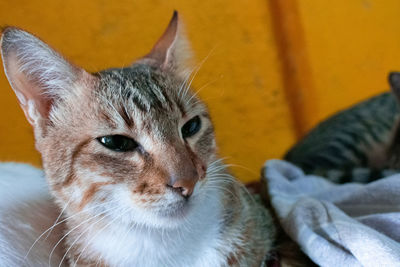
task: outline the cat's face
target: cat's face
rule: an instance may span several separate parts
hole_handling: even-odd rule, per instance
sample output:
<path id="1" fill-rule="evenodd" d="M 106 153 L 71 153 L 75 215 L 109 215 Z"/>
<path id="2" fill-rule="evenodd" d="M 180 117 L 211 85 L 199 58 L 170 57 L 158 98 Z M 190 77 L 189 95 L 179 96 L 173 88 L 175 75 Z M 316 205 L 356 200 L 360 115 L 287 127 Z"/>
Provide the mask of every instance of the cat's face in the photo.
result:
<path id="1" fill-rule="evenodd" d="M 98 74 L 95 81 L 86 85 L 93 88 L 79 88 L 87 93 L 69 95 L 66 100 L 50 112 L 52 124 L 43 138 L 38 140 L 37 145 L 43 156 L 44 165 L 49 177 L 53 179 L 55 191 L 67 202 L 69 197 L 75 195 L 77 200 L 73 203 L 78 211 L 91 202 L 96 203 L 103 201 L 117 201 L 117 206 L 130 205 L 143 217 L 135 220 L 143 220 L 152 216 L 169 218 L 183 215 L 189 209 L 204 181 L 207 167 L 215 158 L 215 144 L 212 125 L 206 107 L 191 93 L 186 91 L 188 83 L 171 75 L 145 65 L 138 64 L 130 68 L 104 71 Z M 183 181 L 181 186 L 173 186 L 179 180 Z"/>
<path id="2" fill-rule="evenodd" d="M 127 222 L 150 224 L 154 226 L 177 225 L 201 200 L 201 190 L 207 179 L 207 170 L 216 158 L 216 148 L 212 124 L 206 106 L 190 91 L 191 75 L 183 75 L 179 68 L 178 23 L 175 15 L 166 32 L 153 49 L 151 53 L 128 68 L 106 70 L 95 74 L 90 74 L 68 63 L 38 39 L 18 29 L 12 28 L 5 31 L 2 41 L 2 54 L 7 76 L 28 119 L 34 127 L 37 147 L 42 155 L 43 165 L 53 191 L 60 205 L 68 205 L 68 209 L 74 213 L 99 205 L 102 213 L 107 209 Z M 92 209 L 89 213 L 96 214 L 100 209 Z"/>

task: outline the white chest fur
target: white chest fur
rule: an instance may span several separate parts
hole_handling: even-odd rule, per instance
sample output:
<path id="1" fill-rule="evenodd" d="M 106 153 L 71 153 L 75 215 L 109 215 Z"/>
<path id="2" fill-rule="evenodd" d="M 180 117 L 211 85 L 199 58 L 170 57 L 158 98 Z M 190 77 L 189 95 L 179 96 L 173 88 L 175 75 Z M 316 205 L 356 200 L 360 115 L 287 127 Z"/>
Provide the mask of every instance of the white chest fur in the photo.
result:
<path id="1" fill-rule="evenodd" d="M 101 255 L 105 262 L 113 266 L 181 266 L 223 266 L 226 261 L 223 250 L 229 249 L 224 246 L 220 236 L 221 219 L 220 208 L 216 203 L 216 199 L 208 198 L 205 202 L 195 208 L 195 212 L 191 213 L 182 225 L 174 229 L 150 228 L 143 226 L 127 227 L 129 226 L 116 224 L 111 227 L 107 227 L 107 231 L 101 231 L 93 240 L 93 236 L 88 247 L 88 252 L 97 255 Z"/>

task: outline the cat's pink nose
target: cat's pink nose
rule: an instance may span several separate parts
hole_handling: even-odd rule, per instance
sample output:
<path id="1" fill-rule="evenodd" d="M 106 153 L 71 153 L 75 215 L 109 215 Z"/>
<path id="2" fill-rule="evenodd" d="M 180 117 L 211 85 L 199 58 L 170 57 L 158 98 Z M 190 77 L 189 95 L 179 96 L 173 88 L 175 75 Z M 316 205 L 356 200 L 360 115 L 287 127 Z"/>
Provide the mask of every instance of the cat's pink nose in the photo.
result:
<path id="1" fill-rule="evenodd" d="M 169 185 L 166 185 L 174 189 L 184 197 L 187 198 L 191 196 L 198 179 L 172 179 L 171 183 L 167 184 Z"/>

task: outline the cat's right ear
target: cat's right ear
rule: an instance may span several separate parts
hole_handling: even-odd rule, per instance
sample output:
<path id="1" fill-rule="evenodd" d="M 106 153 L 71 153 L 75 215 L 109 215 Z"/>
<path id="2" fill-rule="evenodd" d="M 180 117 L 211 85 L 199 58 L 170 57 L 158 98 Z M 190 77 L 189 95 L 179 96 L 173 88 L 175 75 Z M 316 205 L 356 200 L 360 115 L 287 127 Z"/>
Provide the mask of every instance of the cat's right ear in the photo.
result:
<path id="1" fill-rule="evenodd" d="M 66 90 L 71 90 L 75 83 L 80 79 L 91 74 L 71 64 L 46 44 L 34 36 L 20 29 L 13 27 L 8 27 L 3 30 L 1 38 L 1 52 L 5 73 L 13 90 L 15 93 L 28 121 L 34 126 L 47 119 L 52 106 L 57 99 L 62 99 Z"/>
<path id="2" fill-rule="evenodd" d="M 167 70 L 173 72 L 178 75 L 185 76 L 191 64 L 192 54 L 189 43 L 186 37 L 183 24 L 177 11 L 174 11 L 173 15 L 166 29 L 163 34 L 156 43 L 148 54 L 139 61 L 140 62 L 158 67 L 164 70 Z"/>
<path id="3" fill-rule="evenodd" d="M 388 76 L 388 80 L 391 87 L 391 89 L 394 94 L 397 98 L 400 103 L 400 72 L 390 72 Z"/>

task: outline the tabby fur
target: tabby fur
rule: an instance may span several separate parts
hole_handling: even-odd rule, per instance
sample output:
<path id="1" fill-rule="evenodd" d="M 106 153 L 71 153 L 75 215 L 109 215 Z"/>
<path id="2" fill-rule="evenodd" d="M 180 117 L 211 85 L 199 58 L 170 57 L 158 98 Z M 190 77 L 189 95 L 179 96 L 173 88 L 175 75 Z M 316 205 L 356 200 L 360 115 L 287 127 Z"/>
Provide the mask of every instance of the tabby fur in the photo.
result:
<path id="1" fill-rule="evenodd" d="M 338 113 L 319 124 L 312 130 L 298 143 L 288 151 L 284 158 L 289 161 L 299 166 L 307 173 L 321 175 L 328 178 L 337 183 L 354 182 L 366 183 L 398 172 L 399 162 L 400 131 L 399 127 L 400 111 L 399 107 L 400 85 L 400 73 L 392 72 L 389 76 L 389 82 L 393 91 L 383 93 Z"/>

